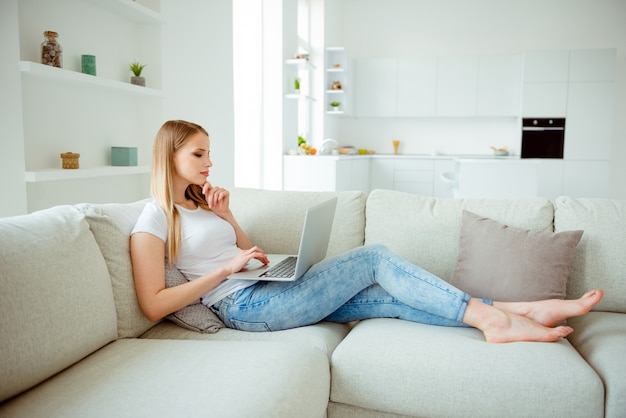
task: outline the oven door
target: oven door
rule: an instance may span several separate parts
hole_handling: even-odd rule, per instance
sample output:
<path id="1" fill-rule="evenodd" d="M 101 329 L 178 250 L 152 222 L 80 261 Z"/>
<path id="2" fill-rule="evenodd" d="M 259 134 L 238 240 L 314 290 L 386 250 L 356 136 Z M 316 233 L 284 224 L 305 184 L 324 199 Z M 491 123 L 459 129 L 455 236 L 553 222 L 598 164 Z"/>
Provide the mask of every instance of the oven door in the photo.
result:
<path id="1" fill-rule="evenodd" d="M 532 118 L 523 120 L 522 137 L 521 158 L 547 158 L 562 159 L 564 147 L 565 119 L 556 118 L 550 119 L 538 119 Z"/>

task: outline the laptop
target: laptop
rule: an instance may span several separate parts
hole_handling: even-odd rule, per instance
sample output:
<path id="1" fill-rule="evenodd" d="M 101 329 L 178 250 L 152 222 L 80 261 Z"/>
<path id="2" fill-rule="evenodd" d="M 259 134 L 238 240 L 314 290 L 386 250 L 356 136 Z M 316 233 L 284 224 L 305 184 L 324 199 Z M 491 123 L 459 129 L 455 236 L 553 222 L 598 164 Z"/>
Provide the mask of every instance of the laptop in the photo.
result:
<path id="1" fill-rule="evenodd" d="M 267 254 L 270 262 L 267 266 L 256 260 L 252 260 L 240 271 L 229 276 L 230 279 L 277 281 L 293 281 L 298 279 L 312 266 L 324 258 L 327 251 L 336 206 L 337 198 L 335 197 L 309 208 L 306 213 L 299 248 L 297 255 Z"/>

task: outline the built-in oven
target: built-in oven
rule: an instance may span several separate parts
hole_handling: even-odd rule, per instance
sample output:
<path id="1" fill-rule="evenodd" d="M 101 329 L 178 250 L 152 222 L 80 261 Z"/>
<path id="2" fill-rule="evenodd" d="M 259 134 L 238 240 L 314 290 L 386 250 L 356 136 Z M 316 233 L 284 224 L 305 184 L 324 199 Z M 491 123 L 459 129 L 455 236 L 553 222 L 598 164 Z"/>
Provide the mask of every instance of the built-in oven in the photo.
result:
<path id="1" fill-rule="evenodd" d="M 547 158 L 562 159 L 563 155 L 565 134 L 565 118 L 524 118 L 522 126 L 522 135 L 521 158 Z"/>

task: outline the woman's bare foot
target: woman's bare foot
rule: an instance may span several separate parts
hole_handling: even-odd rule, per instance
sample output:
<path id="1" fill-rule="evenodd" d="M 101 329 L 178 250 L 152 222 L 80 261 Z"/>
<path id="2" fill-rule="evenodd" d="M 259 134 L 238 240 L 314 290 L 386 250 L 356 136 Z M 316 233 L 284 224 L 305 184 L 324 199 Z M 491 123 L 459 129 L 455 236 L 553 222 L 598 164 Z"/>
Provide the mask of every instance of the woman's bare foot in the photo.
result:
<path id="1" fill-rule="evenodd" d="M 568 326 L 547 327 L 525 317 L 499 309 L 493 306 L 485 304 L 475 299 L 471 299 L 468 303 L 468 305 L 462 322 L 480 329 L 483 333 L 487 342 L 497 343 L 530 341 L 541 342 L 553 342 L 565 337 L 574 331 Z"/>
<path id="2" fill-rule="evenodd" d="M 595 289 L 586 293 L 578 299 L 570 300 L 564 300 L 554 299 L 531 302 L 494 302 L 493 306 L 504 311 L 516 314 L 527 318 L 547 327 L 553 327 L 561 323 L 568 318 L 583 315 L 589 312 L 603 297 L 603 292 L 599 289 Z"/>
<path id="3" fill-rule="evenodd" d="M 573 329 L 568 326 L 559 326 L 552 328 L 541 325 L 531 320 L 521 316 L 502 311 L 508 318 L 489 324 L 483 331 L 486 341 L 493 343 L 524 342 L 553 342 L 565 337 L 572 333 Z"/>

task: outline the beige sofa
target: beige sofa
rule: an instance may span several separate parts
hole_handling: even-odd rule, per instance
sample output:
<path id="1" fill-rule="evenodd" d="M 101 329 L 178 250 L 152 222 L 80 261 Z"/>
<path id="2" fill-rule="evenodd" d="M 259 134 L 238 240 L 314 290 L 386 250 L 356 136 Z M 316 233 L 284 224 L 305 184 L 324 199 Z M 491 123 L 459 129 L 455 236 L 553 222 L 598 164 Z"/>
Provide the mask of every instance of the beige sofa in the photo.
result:
<path id="1" fill-rule="evenodd" d="M 230 417 L 503 417 L 626 417 L 626 201 L 559 198 L 554 205 L 548 200 L 469 200 L 428 198 L 377 189 L 367 196 L 357 192 L 326 193 L 265 191 L 236 188 L 230 197 L 234 213 L 253 241 L 269 252 L 295 253 L 306 207 L 335 195 L 339 197 L 328 256 L 367 243 L 382 243 L 409 259 L 448 280 L 452 276 L 457 259 L 462 209 L 467 209 L 511 226 L 536 230 L 585 230 L 577 249 L 566 291 L 575 298 L 591 287 L 602 287 L 607 296 L 587 317 L 570 320 L 576 333 L 556 343 L 489 344 L 476 329 L 429 326 L 392 319 L 372 319 L 349 325 L 326 323 L 275 333 L 250 333 L 212 326 L 210 334 L 192 331 L 167 320 L 152 324 L 141 315 L 134 293 L 128 250 L 128 234 L 144 203 L 61 206 L 19 217 L 0 219 L 0 417 L 174 417 L 185 416 Z"/>

